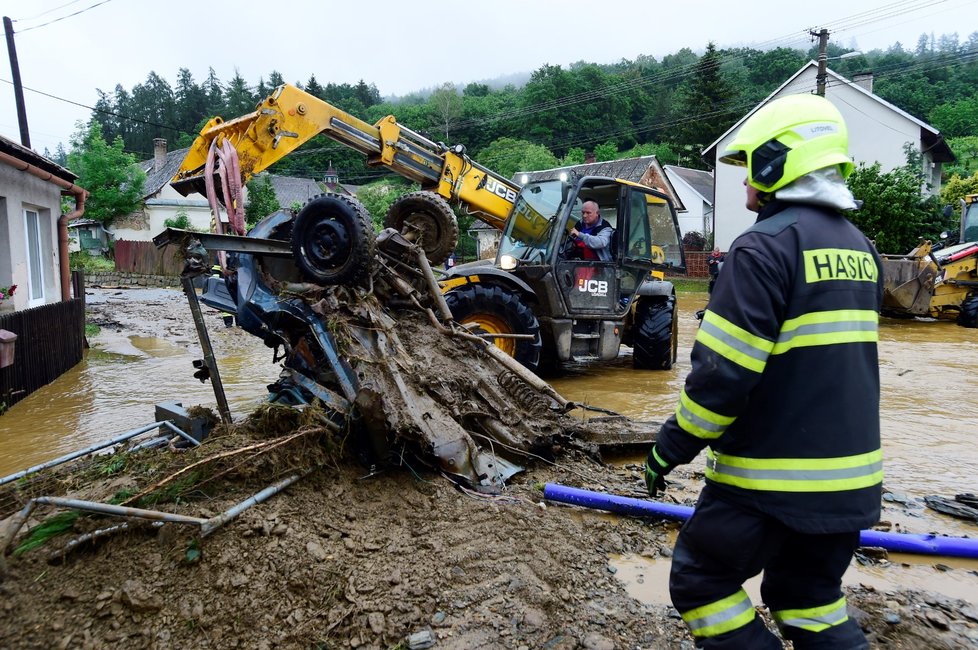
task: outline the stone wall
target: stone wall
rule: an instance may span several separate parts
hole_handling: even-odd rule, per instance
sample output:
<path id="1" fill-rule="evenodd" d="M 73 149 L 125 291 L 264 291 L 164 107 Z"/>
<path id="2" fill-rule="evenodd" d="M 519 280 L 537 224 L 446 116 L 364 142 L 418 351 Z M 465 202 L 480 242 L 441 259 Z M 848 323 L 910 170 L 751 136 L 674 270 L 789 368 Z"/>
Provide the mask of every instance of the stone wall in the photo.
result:
<path id="1" fill-rule="evenodd" d="M 181 287 L 180 277 L 157 275 L 149 275 L 115 271 L 113 272 L 85 273 L 85 286 L 90 287 Z"/>

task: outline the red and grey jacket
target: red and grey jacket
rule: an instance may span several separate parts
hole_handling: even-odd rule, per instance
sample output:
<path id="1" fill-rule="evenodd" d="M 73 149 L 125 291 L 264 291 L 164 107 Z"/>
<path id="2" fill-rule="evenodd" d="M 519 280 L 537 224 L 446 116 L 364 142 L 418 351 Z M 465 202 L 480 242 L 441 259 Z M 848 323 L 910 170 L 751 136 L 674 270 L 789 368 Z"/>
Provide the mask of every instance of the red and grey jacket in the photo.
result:
<path id="1" fill-rule="evenodd" d="M 801 533 L 826 533 L 859 530 L 876 522 L 879 518 L 882 475 L 879 414 L 878 315 L 882 297 L 881 262 L 871 242 L 843 216 L 833 210 L 775 201 L 763 209 L 756 223 L 737 238 L 728 254 L 694 343 L 691 368 L 676 411 L 662 427 L 655 448 L 669 464 L 687 463 L 708 446 L 706 479 L 727 498 L 768 513 Z"/>

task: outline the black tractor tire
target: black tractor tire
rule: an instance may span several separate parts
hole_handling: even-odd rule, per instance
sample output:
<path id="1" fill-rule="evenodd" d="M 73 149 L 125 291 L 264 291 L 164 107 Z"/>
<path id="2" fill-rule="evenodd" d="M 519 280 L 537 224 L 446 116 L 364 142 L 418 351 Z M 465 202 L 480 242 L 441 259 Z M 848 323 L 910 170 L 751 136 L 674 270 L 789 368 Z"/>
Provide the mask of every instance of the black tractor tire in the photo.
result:
<path id="1" fill-rule="evenodd" d="M 651 299 L 643 298 L 637 307 L 635 330 L 633 336 L 633 365 L 634 369 L 670 370 L 677 358 L 678 352 L 678 315 L 675 308 L 676 300 L 675 295 L 664 298 Z"/>
<path id="2" fill-rule="evenodd" d="M 337 194 L 325 194 L 313 198 L 304 206 L 295 218 L 291 237 L 291 247 L 297 265 L 307 279 L 318 284 L 327 285 L 354 284 L 362 282 L 369 275 L 374 256 L 375 235 L 370 215 L 362 204 L 357 200 Z"/>
<path id="3" fill-rule="evenodd" d="M 504 338 L 492 339 L 495 345 L 532 371 L 536 370 L 540 363 L 541 347 L 540 325 L 535 315 L 516 292 L 501 286 L 476 283 L 464 285 L 446 292 L 445 298 L 455 321 L 463 325 L 477 324 L 470 331 L 476 334 L 533 334 L 533 339 L 520 339 Z"/>
<path id="4" fill-rule="evenodd" d="M 439 265 L 446 261 L 456 248 L 459 236 L 459 230 L 457 220 L 449 204 L 440 195 L 427 191 L 420 191 L 403 195 L 390 206 L 385 217 L 385 227 L 395 229 L 410 240 L 421 246 L 430 264 Z"/>
<path id="5" fill-rule="evenodd" d="M 971 293 L 962 301 L 959 313 L 956 321 L 958 325 L 967 328 L 978 328 L 978 293 Z"/>

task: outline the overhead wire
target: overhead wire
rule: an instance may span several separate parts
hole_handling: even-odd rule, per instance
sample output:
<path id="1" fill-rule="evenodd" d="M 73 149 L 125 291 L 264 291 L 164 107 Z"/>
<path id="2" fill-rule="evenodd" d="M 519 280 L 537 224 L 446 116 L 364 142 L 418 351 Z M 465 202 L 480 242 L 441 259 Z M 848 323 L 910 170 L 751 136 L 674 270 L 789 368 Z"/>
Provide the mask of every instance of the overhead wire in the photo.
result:
<path id="1" fill-rule="evenodd" d="M 57 7 L 52 8 L 35 15 L 29 18 L 24 18 L 12 19 L 12 22 L 29 22 L 41 17 L 82 1 L 83 0 L 71 0 L 71 1 Z"/>
<path id="2" fill-rule="evenodd" d="M 61 21 L 81 14 L 111 1 L 112 0 L 102 0 L 88 7 L 38 25 L 17 30 L 17 33 L 23 33 L 44 27 Z"/>

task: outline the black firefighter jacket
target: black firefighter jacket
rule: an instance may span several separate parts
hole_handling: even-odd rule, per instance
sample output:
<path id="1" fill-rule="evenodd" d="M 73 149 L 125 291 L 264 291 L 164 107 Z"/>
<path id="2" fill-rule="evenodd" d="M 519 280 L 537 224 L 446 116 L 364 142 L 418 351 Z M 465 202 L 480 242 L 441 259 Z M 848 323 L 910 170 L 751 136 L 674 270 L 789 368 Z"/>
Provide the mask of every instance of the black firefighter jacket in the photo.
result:
<path id="1" fill-rule="evenodd" d="M 657 440 L 657 452 L 670 464 L 688 463 L 707 446 L 706 480 L 726 498 L 771 515 L 802 533 L 829 533 L 859 530 L 879 520 L 882 468 L 879 421 L 878 315 L 882 297 L 881 263 L 872 243 L 842 215 L 833 210 L 775 201 L 764 207 L 756 223 L 734 241 L 710 300 L 692 350 L 692 367 L 674 415 L 663 425 Z"/>

